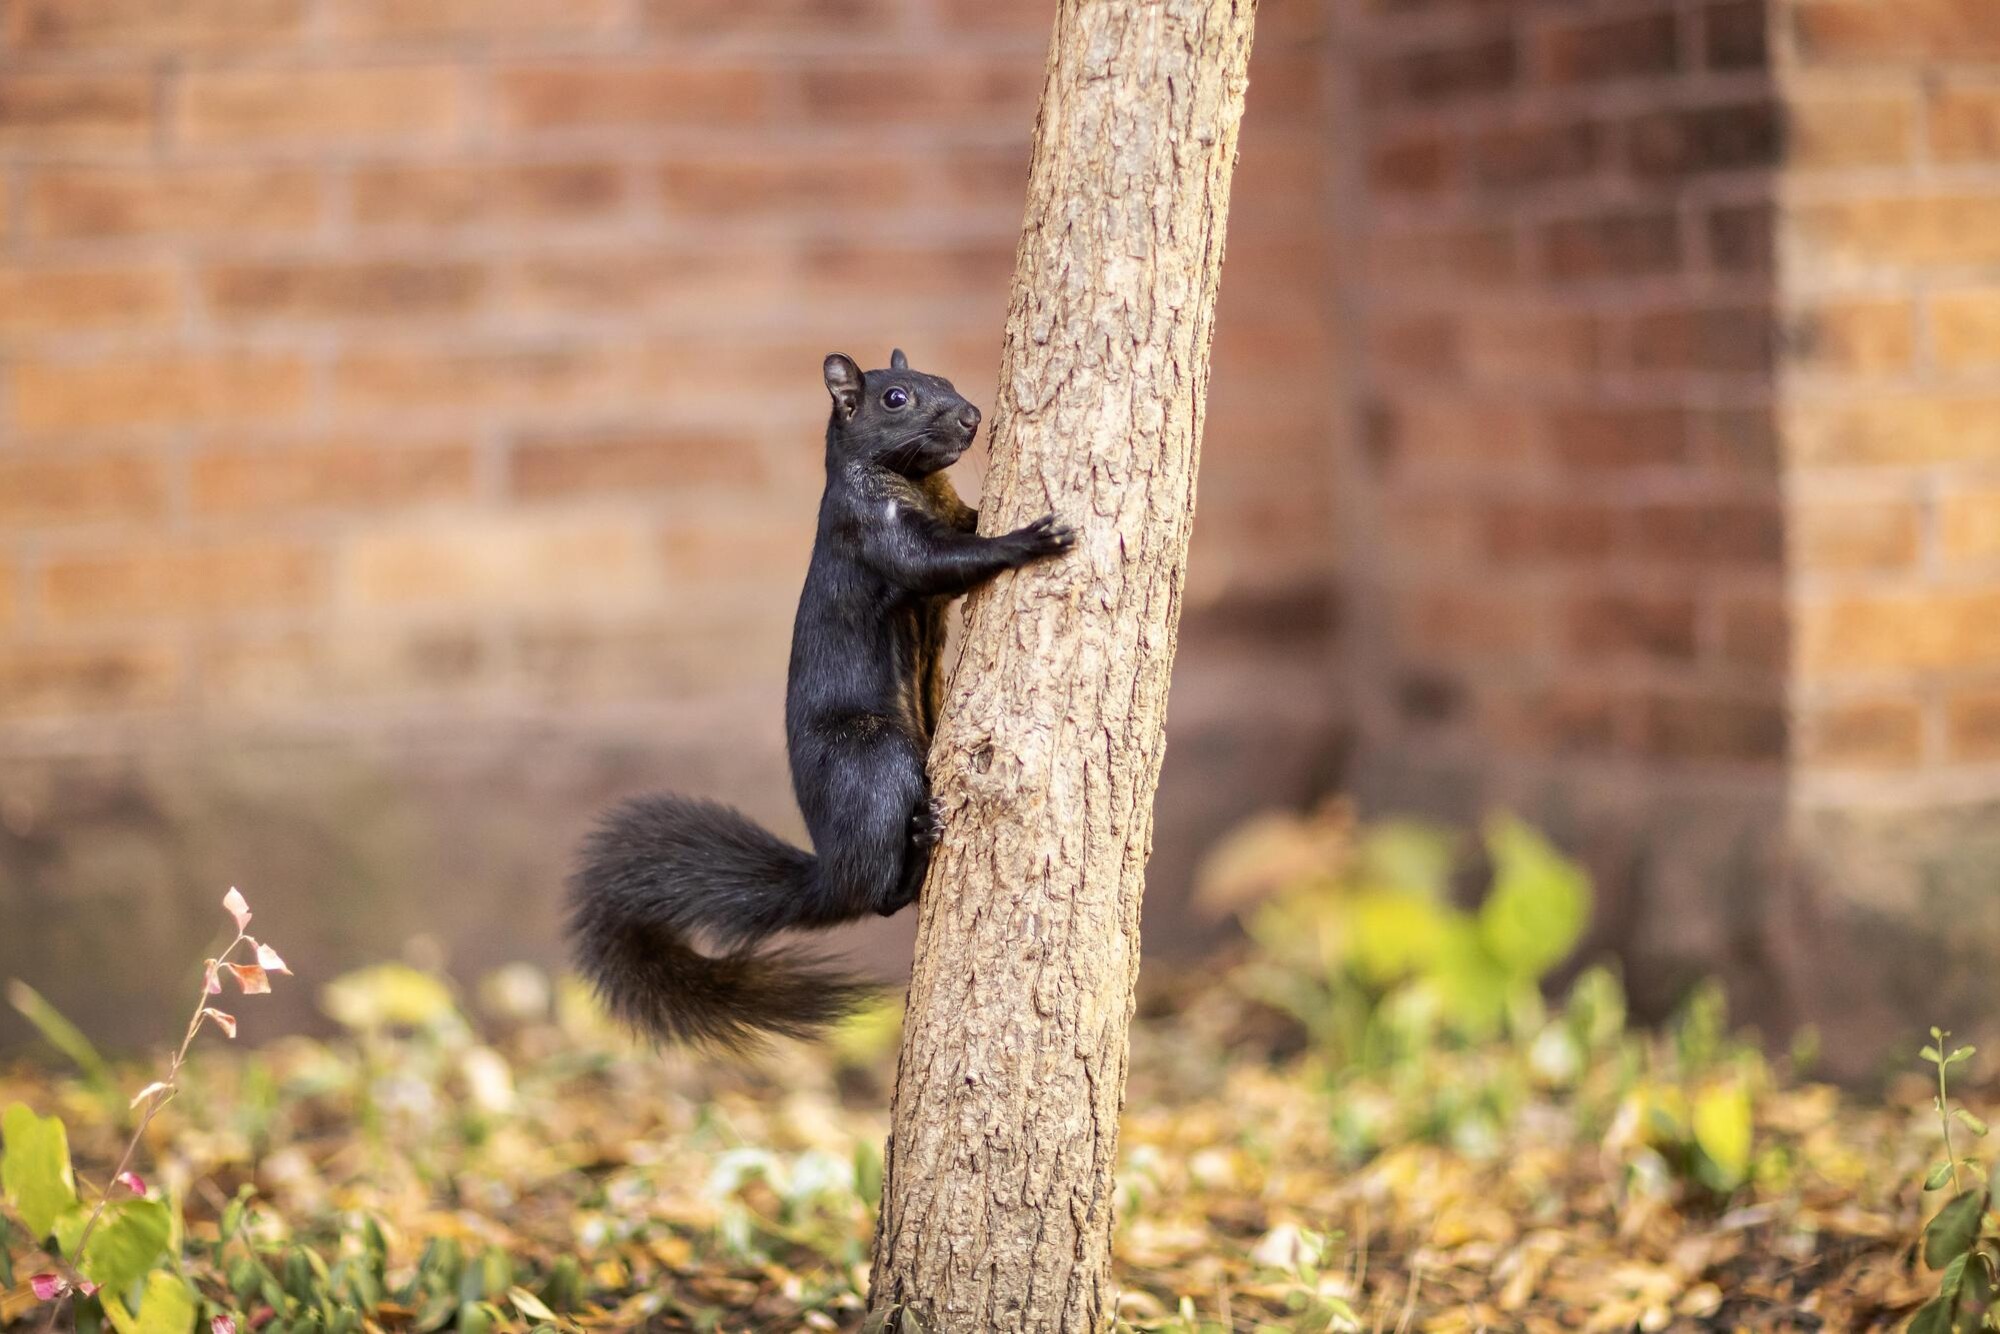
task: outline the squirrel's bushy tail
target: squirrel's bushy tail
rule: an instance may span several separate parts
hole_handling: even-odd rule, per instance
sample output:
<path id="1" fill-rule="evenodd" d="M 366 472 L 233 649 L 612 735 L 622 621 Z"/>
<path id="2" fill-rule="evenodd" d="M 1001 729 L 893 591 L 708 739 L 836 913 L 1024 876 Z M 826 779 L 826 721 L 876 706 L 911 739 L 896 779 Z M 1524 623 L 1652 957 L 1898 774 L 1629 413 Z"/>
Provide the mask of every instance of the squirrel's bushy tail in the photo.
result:
<path id="1" fill-rule="evenodd" d="M 663 794 L 632 800 L 613 810 L 586 842 L 570 888 L 569 933 L 579 966 L 615 1016 L 656 1039 L 739 1048 L 753 1045 L 764 1035 L 807 1037 L 854 1009 L 874 989 L 826 969 L 810 956 L 790 951 L 752 953 L 755 943 L 780 928 L 811 925 L 816 858 L 766 831 L 737 811 L 713 802 Z M 703 954 L 695 941 L 711 942 L 720 954 Z"/>

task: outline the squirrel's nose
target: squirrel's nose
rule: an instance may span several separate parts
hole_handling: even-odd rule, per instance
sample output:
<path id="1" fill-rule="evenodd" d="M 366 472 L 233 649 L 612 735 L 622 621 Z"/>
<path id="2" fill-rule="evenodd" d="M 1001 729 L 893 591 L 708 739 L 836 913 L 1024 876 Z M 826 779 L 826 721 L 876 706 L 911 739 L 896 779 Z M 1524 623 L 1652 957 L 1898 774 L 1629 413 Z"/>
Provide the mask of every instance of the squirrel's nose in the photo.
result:
<path id="1" fill-rule="evenodd" d="M 981 413 L 975 405 L 967 404 L 960 411 L 957 419 L 960 425 L 969 433 L 976 431 L 981 419 Z"/>

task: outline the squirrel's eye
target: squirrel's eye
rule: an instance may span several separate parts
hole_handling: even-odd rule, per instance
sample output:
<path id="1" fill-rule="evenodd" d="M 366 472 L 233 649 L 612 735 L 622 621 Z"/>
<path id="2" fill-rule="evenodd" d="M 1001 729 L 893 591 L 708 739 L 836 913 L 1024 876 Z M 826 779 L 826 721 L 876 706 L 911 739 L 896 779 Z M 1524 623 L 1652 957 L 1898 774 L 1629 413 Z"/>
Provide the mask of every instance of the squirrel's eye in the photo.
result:
<path id="1" fill-rule="evenodd" d="M 892 387 L 885 392 L 882 399 L 883 405 L 892 410 L 904 408 L 909 403 L 909 395 L 906 390 L 900 387 Z"/>

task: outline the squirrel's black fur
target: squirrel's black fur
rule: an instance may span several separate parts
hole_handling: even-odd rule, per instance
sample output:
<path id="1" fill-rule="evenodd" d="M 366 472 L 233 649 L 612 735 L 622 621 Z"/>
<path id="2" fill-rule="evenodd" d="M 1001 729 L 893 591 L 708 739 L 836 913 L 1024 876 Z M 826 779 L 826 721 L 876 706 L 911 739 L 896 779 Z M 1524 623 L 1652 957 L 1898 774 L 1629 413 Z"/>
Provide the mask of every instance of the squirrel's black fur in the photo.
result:
<path id="1" fill-rule="evenodd" d="M 722 804 L 666 794 L 637 798 L 612 811 L 585 844 L 571 887 L 569 929 L 580 966 L 617 1016 L 655 1038 L 738 1047 L 767 1034 L 805 1036 L 849 1010 L 869 989 L 796 953 L 755 951 L 759 941 L 784 928 L 824 928 L 873 913 L 892 915 L 917 897 L 939 829 L 924 766 L 941 699 L 941 663 L 948 601 L 999 573 L 1069 549 L 1074 535 L 1051 515 L 997 538 L 975 535 L 977 517 L 942 474 L 971 444 L 981 416 L 946 380 L 912 371 L 898 349 L 888 369 L 863 372 L 845 355 L 828 356 L 822 369 L 833 407 L 826 435 L 826 481 L 812 554 L 795 621 L 786 705 L 786 732 L 793 787 L 816 853 L 796 848 Z"/>

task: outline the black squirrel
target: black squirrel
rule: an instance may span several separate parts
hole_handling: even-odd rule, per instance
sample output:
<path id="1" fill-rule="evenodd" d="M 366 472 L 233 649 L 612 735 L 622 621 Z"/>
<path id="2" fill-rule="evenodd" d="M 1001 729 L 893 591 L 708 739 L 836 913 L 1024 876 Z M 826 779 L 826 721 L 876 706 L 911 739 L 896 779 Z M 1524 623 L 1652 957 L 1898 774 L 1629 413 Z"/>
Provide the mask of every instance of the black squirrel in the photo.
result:
<path id="1" fill-rule="evenodd" d="M 653 1038 L 741 1048 L 768 1034 L 807 1036 L 850 1010 L 871 989 L 794 951 L 756 951 L 763 938 L 786 928 L 823 928 L 876 913 L 890 916 L 916 899 L 942 826 L 926 777 L 926 759 L 940 704 L 948 602 L 1003 571 L 1069 550 L 1075 535 L 1051 514 L 997 538 L 976 536 L 977 512 L 962 501 L 942 471 L 967 452 L 981 416 L 944 378 L 912 371 L 899 348 L 886 369 L 863 372 L 847 355 L 828 355 L 822 370 L 833 405 L 826 433 L 826 484 L 793 633 L 785 716 L 792 784 L 815 852 L 796 848 L 725 805 L 668 793 L 636 798 L 612 810 L 585 843 L 570 888 L 568 929 L 579 965 L 615 1015 Z"/>

